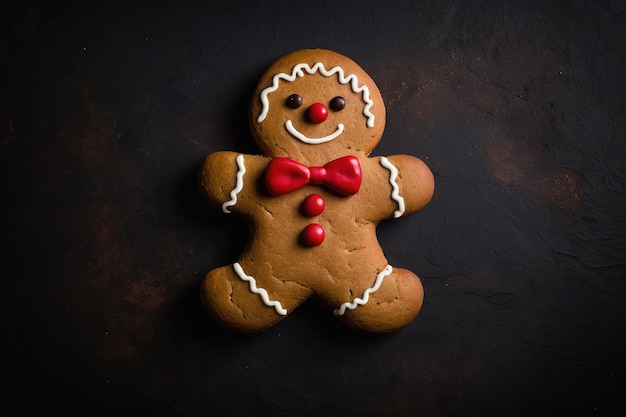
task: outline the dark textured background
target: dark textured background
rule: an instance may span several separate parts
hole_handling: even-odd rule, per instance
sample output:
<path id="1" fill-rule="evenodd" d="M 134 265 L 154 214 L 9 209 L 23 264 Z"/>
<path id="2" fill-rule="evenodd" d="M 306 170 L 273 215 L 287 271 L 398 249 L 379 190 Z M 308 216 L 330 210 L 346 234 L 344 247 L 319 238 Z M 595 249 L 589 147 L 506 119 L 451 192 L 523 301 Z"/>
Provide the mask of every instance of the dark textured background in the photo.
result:
<path id="1" fill-rule="evenodd" d="M 469 416 L 611 415 L 608 410 L 626 412 L 623 395 L 626 391 L 626 97 L 626 6 L 624 2 L 425 1 L 421 2 L 277 1 L 177 2 L 44 2 L 11 0 L 0 5 L 0 188 L 2 192 L 1 286 L 2 302 L 2 380 L 9 385 L 1 393 L 0 416 L 22 416 L 38 410 L 85 416 L 139 415 L 146 416 Z M 388 109 L 386 132 L 374 155 L 408 153 L 424 159 L 435 173 L 436 191 L 431 204 L 417 215 L 380 225 L 379 238 L 391 264 L 410 269 L 422 277 L 426 295 L 423 311 L 411 325 L 394 335 L 377 339 L 354 335 L 316 304 L 305 304 L 278 326 L 260 335 L 241 336 L 216 327 L 205 314 L 198 299 L 199 282 L 208 270 L 234 261 L 246 242 L 247 230 L 243 224 L 206 207 L 196 189 L 195 174 L 204 156 L 220 149 L 257 153 L 247 129 L 246 108 L 254 84 L 266 67 L 282 54 L 306 47 L 323 47 L 348 55 L 365 68 L 379 85 Z"/>

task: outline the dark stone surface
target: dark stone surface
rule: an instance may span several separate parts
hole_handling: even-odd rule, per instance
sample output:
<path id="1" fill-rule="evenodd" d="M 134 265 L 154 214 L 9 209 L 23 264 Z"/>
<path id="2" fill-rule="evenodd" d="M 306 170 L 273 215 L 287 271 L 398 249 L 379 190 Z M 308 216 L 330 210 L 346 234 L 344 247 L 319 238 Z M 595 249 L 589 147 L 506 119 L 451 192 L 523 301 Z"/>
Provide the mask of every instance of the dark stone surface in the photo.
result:
<path id="1" fill-rule="evenodd" d="M 234 0 L 216 6 L 206 2 L 7 2 L 0 7 L 0 182 L 3 191 L 2 242 L 3 369 L 2 416 L 22 416 L 40 410 L 73 415 L 234 416 L 464 416 L 478 414 L 492 416 L 614 415 L 625 412 L 626 372 L 626 125 L 625 120 L 626 6 L 623 2 L 462 2 L 440 1 L 410 2 L 245 2 Z M 410 326 L 389 337 L 373 338 L 354 335 L 316 304 L 305 304 L 275 328 L 254 337 L 233 334 L 212 324 L 200 305 L 197 288 L 206 271 L 234 261 L 247 240 L 246 225 L 207 208 L 196 191 L 195 174 L 204 156 L 220 149 L 257 153 L 247 128 L 246 107 L 257 77 L 280 55 L 306 47 L 329 48 L 351 57 L 370 73 L 381 89 L 388 111 L 386 132 L 374 155 L 408 153 L 424 159 L 435 173 L 436 191 L 432 203 L 418 215 L 380 225 L 378 237 L 391 263 L 412 270 L 422 277 L 426 295 L 423 311 Z"/>

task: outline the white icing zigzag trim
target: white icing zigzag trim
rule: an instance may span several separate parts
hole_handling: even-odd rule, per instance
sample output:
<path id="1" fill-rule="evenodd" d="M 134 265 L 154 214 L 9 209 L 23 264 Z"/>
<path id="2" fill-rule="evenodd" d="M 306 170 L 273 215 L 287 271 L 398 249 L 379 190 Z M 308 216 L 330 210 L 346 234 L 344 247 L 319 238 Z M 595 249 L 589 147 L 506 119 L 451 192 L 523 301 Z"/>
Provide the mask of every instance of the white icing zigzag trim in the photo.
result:
<path id="1" fill-rule="evenodd" d="M 318 138 L 310 138 L 304 135 L 295 128 L 292 123 L 290 119 L 285 122 L 285 126 L 288 132 L 293 136 L 304 143 L 311 144 L 320 144 L 334 140 L 337 137 L 342 133 L 344 129 L 344 125 L 340 123 L 335 131 L 331 134 L 324 137 Z"/>
<path id="2" fill-rule="evenodd" d="M 403 215 L 405 211 L 405 207 L 404 198 L 399 195 L 399 187 L 396 181 L 398 174 L 398 170 L 387 158 L 383 156 L 380 161 L 380 163 L 382 166 L 390 171 L 390 177 L 389 181 L 393 189 L 391 194 L 391 198 L 396 201 L 398 205 L 398 209 L 394 213 L 394 218 L 397 218 Z"/>
<path id="3" fill-rule="evenodd" d="M 224 213 L 231 213 L 231 211 L 227 208 L 233 206 L 237 203 L 237 196 L 239 192 L 243 189 L 243 175 L 245 174 L 246 170 L 244 163 L 244 158 L 241 154 L 237 156 L 236 161 L 238 168 L 236 179 L 236 185 L 234 189 L 230 193 L 231 200 L 228 201 L 222 204 L 222 209 Z"/>
<path id="4" fill-rule="evenodd" d="M 279 73 L 274 75 L 271 86 L 264 89 L 261 93 L 260 97 L 262 104 L 262 110 L 256 122 L 260 123 L 266 118 L 269 108 L 269 102 L 267 98 L 268 94 L 277 90 L 281 79 L 291 82 L 295 80 L 297 76 L 304 77 L 304 70 L 309 74 L 313 74 L 318 71 L 324 76 L 329 77 L 338 73 L 338 79 L 341 84 L 346 84 L 350 83 L 353 93 L 362 93 L 362 97 L 366 104 L 362 113 L 367 117 L 367 126 L 371 128 L 374 124 L 375 117 L 369 110 L 374 104 L 369 95 L 369 90 L 366 85 L 358 86 L 358 79 L 356 75 L 352 74 L 346 77 L 343 70 L 340 66 L 336 66 L 327 71 L 322 63 L 318 62 L 312 66 L 303 63 L 295 65 L 290 75 L 286 73 Z"/>
<path id="5" fill-rule="evenodd" d="M 369 299 L 369 295 L 379 289 L 385 277 L 392 273 L 393 269 L 391 265 L 387 265 L 384 270 L 379 273 L 376 278 L 375 282 L 373 286 L 365 290 L 362 298 L 355 298 L 352 302 L 348 302 L 344 303 L 337 309 L 332 312 L 336 315 L 343 315 L 347 308 L 354 310 L 357 306 L 361 305 L 365 305 Z"/>
<path id="6" fill-rule="evenodd" d="M 273 301 L 269 299 L 268 293 L 265 289 L 256 287 L 256 280 L 251 276 L 245 274 L 240 264 L 237 262 L 233 264 L 233 267 L 240 279 L 249 283 L 250 291 L 256 294 L 260 295 L 265 305 L 269 306 L 274 308 L 278 314 L 283 315 L 287 315 L 287 310 L 282 307 L 281 303 L 277 301 Z"/>

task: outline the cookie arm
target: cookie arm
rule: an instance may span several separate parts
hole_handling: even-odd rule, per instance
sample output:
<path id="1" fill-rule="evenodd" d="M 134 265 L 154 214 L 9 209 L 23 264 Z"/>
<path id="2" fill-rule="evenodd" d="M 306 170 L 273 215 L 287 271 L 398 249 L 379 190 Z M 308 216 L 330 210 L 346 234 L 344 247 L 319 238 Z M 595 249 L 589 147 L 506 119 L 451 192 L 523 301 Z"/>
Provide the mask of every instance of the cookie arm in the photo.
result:
<path id="1" fill-rule="evenodd" d="M 245 155 L 233 152 L 221 151 L 209 155 L 203 162 L 198 175 L 198 182 L 201 194 L 210 205 L 226 213 L 230 213 L 237 204 L 239 194 L 242 190 L 245 183 L 246 166 Z"/>
<path id="2" fill-rule="evenodd" d="M 416 212 L 428 204 L 432 197 L 434 192 L 434 178 L 432 173 L 423 161 L 415 157 L 408 155 L 392 155 L 394 156 L 380 157 L 380 165 L 389 171 L 389 182 L 392 187 L 391 198 L 397 203 L 398 207 L 393 217 L 399 217 Z"/>

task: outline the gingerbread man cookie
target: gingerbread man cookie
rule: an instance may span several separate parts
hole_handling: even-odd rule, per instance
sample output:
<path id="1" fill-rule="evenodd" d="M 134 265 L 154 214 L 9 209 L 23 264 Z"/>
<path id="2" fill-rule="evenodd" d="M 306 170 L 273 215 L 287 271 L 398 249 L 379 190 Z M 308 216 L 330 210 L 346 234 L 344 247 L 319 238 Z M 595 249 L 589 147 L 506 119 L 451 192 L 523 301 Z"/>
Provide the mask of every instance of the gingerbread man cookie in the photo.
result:
<path id="1" fill-rule="evenodd" d="M 376 227 L 382 220 L 403 217 L 421 209 L 430 201 L 434 190 L 433 174 L 420 159 L 406 155 L 368 157 L 382 136 L 385 124 L 385 108 L 380 92 L 373 80 L 351 59 L 329 50 L 312 49 L 293 52 L 277 60 L 260 79 L 251 103 L 249 118 L 252 134 L 263 155 L 252 155 L 226 151 L 217 152 L 206 157 L 199 174 L 200 190 L 208 203 L 224 213 L 242 217 L 250 225 L 250 240 L 237 262 L 211 270 L 202 282 L 201 296 L 204 307 L 214 320 L 236 331 L 259 332 L 277 324 L 303 302 L 312 297 L 324 305 L 343 323 L 359 332 L 380 334 L 398 330 L 412 321 L 423 304 L 423 289 L 419 278 L 409 270 L 390 266 L 377 240 Z"/>

